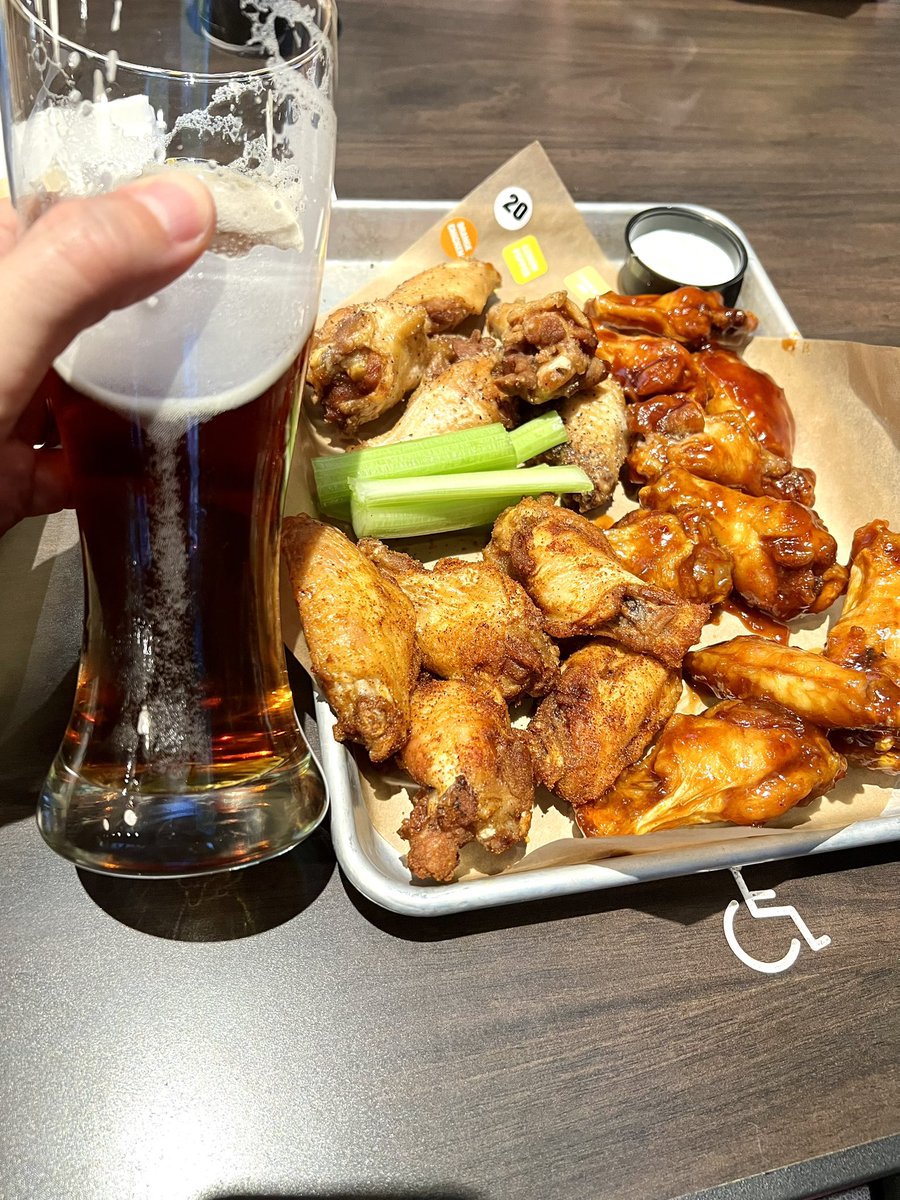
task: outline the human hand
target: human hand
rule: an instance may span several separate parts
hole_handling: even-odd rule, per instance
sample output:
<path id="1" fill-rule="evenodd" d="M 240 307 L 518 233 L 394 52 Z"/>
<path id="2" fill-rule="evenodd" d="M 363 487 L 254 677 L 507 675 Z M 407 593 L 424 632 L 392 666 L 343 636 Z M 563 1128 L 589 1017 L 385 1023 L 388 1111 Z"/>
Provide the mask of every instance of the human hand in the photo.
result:
<path id="1" fill-rule="evenodd" d="M 22 233 L 10 203 L 0 201 L 0 535 L 23 517 L 56 511 L 69 503 L 69 486 L 63 450 L 34 447 L 48 423 L 46 401 L 40 386 L 52 363 L 77 334 L 111 312 L 145 299 L 183 273 L 208 246 L 215 228 L 215 205 L 207 188 L 187 174 L 176 179 L 153 177 L 99 197 L 60 202 Z"/>

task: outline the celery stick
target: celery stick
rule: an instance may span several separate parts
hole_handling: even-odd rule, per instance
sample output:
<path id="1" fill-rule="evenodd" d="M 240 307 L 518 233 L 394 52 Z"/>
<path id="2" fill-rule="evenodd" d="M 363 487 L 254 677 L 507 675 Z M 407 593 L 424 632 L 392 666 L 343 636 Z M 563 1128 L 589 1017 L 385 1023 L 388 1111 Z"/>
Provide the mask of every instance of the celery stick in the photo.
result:
<path id="1" fill-rule="evenodd" d="M 515 449 L 517 463 L 523 463 L 566 441 L 567 436 L 564 424 L 558 412 L 552 411 L 543 414 L 510 431 L 509 436 Z"/>
<path id="2" fill-rule="evenodd" d="M 357 537 L 376 537 L 385 539 L 427 536 L 458 530 L 490 526 L 508 505 L 505 500 L 475 501 L 457 501 L 450 505 L 437 501 L 430 505 L 419 501 L 381 508 L 369 507 L 352 500 L 352 525 Z"/>
<path id="3" fill-rule="evenodd" d="M 390 479 L 421 475 L 440 475 L 474 471 L 511 469 L 519 462 L 509 436 L 500 422 L 461 431 L 384 446 L 366 448 L 339 455 L 317 457 L 312 460 L 319 509 L 327 515 L 345 519 L 350 517 L 350 481 L 356 479 Z"/>
<path id="4" fill-rule="evenodd" d="M 437 501 L 451 506 L 462 501 L 512 500 L 545 492 L 566 493 L 585 493 L 591 491 L 593 486 L 589 478 L 580 468 L 571 466 L 536 466 L 514 470 L 476 472 L 457 475 L 429 476 L 387 480 L 354 479 L 350 483 L 351 494 L 357 505 L 367 507 L 389 507 L 416 502 L 426 505 Z"/>

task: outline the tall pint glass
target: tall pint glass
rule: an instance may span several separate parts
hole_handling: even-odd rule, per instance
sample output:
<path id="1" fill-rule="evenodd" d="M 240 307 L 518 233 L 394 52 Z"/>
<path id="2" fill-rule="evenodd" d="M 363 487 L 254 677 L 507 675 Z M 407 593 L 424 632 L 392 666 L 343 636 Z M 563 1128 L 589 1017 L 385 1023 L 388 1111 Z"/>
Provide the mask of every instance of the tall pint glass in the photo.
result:
<path id="1" fill-rule="evenodd" d="M 318 302 L 332 182 L 335 127 L 332 99 L 336 13 L 330 0 L 206 0 L 192 9 L 175 0 L 1 0 L 4 132 L 13 198 L 25 222 L 70 197 L 95 195 L 153 172 L 191 171 L 208 185 L 217 205 L 215 241 L 188 273 L 149 299 L 113 314 L 78 337 L 56 361 L 50 384 L 52 405 L 72 476 L 84 563 L 86 613 L 74 711 L 38 803 L 38 825 L 51 847 L 87 869 L 139 875 L 184 875 L 242 866 L 280 853 L 302 840 L 325 814 L 325 792 L 300 733 L 285 670 L 278 607 L 278 550 L 282 502 L 308 342 Z"/>

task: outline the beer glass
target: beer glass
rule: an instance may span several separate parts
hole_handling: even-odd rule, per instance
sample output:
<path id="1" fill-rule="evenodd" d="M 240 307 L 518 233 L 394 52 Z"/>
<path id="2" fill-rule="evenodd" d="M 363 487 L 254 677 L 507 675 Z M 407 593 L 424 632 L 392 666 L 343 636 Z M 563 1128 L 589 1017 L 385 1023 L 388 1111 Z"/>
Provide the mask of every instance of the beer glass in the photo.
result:
<path id="1" fill-rule="evenodd" d="M 54 364 L 49 397 L 71 471 L 83 553 L 86 611 L 74 711 L 38 803 L 38 828 L 52 848 L 85 868 L 134 875 L 186 875 L 242 866 L 280 853 L 302 840 L 325 815 L 326 794 L 297 724 L 285 668 L 278 607 L 278 558 L 281 511 L 308 342 L 318 303 L 332 183 L 335 125 L 332 101 L 336 13 L 330 0 L 204 0 L 197 9 L 169 0 L 2 0 L 3 123 L 11 187 L 17 209 L 26 222 L 69 197 L 94 195 L 154 172 L 191 171 L 208 185 L 217 205 L 215 241 L 188 273 L 149 299 L 113 314 L 78 337 Z"/>

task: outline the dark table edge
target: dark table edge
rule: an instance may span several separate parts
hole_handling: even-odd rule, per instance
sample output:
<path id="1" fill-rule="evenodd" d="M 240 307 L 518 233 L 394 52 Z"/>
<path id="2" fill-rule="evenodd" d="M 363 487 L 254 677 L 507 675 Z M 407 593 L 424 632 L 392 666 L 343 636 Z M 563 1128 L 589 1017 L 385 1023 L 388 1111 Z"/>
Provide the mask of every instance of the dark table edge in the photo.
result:
<path id="1" fill-rule="evenodd" d="M 900 1133 L 833 1153 L 698 1192 L 686 1194 L 677 1200 L 808 1200 L 812 1197 L 825 1196 L 868 1182 L 900 1173 Z"/>

